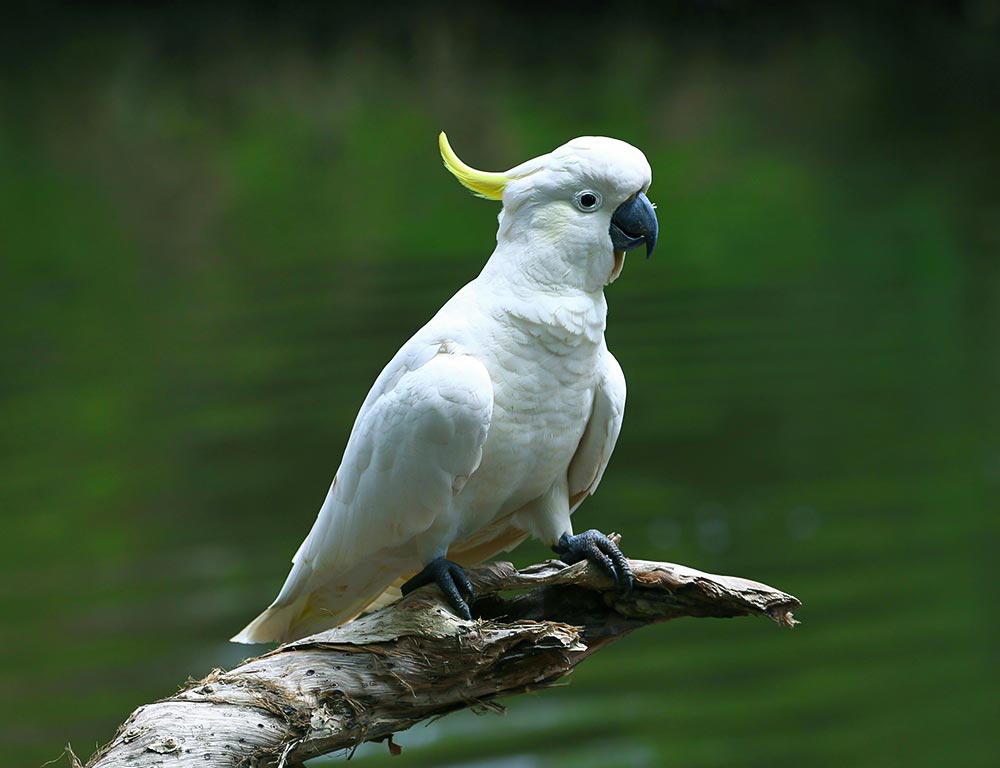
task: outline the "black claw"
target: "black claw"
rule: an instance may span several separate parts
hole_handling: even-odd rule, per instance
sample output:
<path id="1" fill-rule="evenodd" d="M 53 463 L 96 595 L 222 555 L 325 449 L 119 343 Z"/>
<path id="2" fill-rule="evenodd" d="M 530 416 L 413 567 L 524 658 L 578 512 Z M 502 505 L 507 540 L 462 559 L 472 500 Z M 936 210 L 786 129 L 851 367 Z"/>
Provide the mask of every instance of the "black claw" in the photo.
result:
<path id="1" fill-rule="evenodd" d="M 466 597 L 469 602 L 474 601 L 474 591 L 473 586 L 467 575 L 462 567 L 456 564 L 452 564 L 450 571 L 459 589 Z"/>
<path id="2" fill-rule="evenodd" d="M 561 561 L 571 564 L 586 559 L 594 563 L 610 574 L 615 584 L 626 596 L 632 592 L 634 580 L 629 563 L 617 545 L 601 532 L 592 529 L 576 535 L 563 534 L 558 543 L 552 548 L 560 557 Z"/>
<path id="3" fill-rule="evenodd" d="M 619 579 L 615 564 L 610 557 L 595 546 L 587 549 L 587 558 L 593 562 L 597 563 L 612 576 L 615 586 L 618 587 Z"/>
<path id="4" fill-rule="evenodd" d="M 468 604 L 474 601 L 474 592 L 473 587 L 462 566 L 441 556 L 431 561 L 417 574 L 402 585 L 401 593 L 405 595 L 427 584 L 437 584 L 458 615 L 467 620 L 471 620 L 471 612 Z M 466 595 L 468 602 L 463 598 L 462 593 Z"/>

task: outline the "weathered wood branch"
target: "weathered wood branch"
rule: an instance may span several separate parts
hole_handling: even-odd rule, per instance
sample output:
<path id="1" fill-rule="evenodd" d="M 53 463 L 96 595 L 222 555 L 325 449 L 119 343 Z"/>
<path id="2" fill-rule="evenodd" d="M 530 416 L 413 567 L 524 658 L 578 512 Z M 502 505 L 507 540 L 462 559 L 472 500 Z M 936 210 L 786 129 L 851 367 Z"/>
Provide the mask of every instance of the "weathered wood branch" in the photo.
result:
<path id="1" fill-rule="evenodd" d="M 801 604 L 796 598 L 757 582 L 705 573 L 679 565 L 631 560 L 637 586 L 629 597 L 615 594 L 608 576 L 582 563 L 570 567 L 553 560 L 518 571 L 510 563 L 494 562 L 468 572 L 479 597 L 472 622 L 459 619 L 444 606 L 437 588 L 425 588 L 384 609 L 337 628 L 286 645 L 226 672 L 217 670 L 166 699 L 136 709 L 108 745 L 91 758 L 86 768 L 144 768 L 148 766 L 270 768 L 293 768 L 309 758 L 369 741 L 389 739 L 389 749 L 396 749 L 390 736 L 427 718 L 478 705 L 494 706 L 493 699 L 552 685 L 591 654 L 639 627 L 683 616 L 705 617 L 766 616 L 786 627 L 794 624 L 791 611 Z M 510 597 L 500 593 L 529 590 Z"/>

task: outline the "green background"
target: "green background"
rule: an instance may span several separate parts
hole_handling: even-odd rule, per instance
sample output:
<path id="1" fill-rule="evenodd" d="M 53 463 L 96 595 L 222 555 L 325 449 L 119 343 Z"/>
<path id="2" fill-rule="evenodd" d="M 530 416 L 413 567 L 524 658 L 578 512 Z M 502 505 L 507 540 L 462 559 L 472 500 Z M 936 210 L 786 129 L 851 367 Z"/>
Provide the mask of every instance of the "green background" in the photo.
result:
<path id="1" fill-rule="evenodd" d="M 562 688 L 510 700 L 507 717 L 462 713 L 399 735 L 403 766 L 987 766 L 997 762 L 996 514 L 1000 491 L 1000 13 L 997 3 L 896 4 L 855 12 L 840 5 L 723 3 L 552 5 L 535 12 L 489 8 L 287 6 L 281 14 L 260 7 L 105 4 L 45 5 L 8 17 L 0 32 L 0 491 L 0 680 L 0 735 L 6 765 L 40 766 L 68 742 L 87 755 L 136 707 L 247 653 L 225 641 L 272 599 L 327 490 L 357 410 L 376 374 L 402 342 L 483 265 L 493 246 L 497 205 L 469 197 L 440 166 L 435 135 L 445 128 L 463 159 L 499 171 L 585 133 L 617 136 L 643 148 L 652 164 L 662 240 L 651 262 L 632 256 L 609 294 L 608 340 L 630 382 L 625 428 L 600 492 L 577 512 L 576 526 L 620 530 L 628 554 L 758 579 L 800 596 L 802 626 L 787 632 L 761 620 L 685 620 L 642 631 L 585 663 Z M 366 745 L 353 759 L 360 765 L 391 764 L 384 745 Z M 532 543 L 512 555 L 522 565 L 547 555 Z"/>

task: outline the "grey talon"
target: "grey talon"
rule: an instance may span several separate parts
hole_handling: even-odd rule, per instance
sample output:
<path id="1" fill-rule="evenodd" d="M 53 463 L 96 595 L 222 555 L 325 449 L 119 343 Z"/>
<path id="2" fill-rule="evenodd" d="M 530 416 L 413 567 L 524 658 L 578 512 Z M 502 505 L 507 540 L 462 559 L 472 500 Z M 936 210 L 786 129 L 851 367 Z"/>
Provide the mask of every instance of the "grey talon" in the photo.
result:
<path id="1" fill-rule="evenodd" d="M 462 566 L 441 556 L 431 561 L 417 574 L 404 583 L 401 588 L 401 593 L 405 595 L 427 584 L 437 584 L 456 613 L 467 621 L 472 619 L 469 603 L 474 602 L 475 597 L 473 587 Z M 463 598 L 462 593 L 466 595 L 467 599 Z"/>
<path id="2" fill-rule="evenodd" d="M 603 569 L 612 577 L 615 585 L 625 596 L 632 593 L 634 578 L 627 560 L 618 546 L 604 534 L 594 528 L 576 535 L 563 534 L 556 545 L 552 547 L 562 561 L 571 564 L 586 559 Z"/>

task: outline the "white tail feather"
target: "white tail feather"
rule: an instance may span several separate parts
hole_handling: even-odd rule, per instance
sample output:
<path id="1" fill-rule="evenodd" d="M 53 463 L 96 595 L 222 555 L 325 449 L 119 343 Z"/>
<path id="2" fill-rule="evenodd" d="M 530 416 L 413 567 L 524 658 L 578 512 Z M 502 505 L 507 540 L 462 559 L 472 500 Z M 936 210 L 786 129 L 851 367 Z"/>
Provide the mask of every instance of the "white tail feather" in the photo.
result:
<path id="1" fill-rule="evenodd" d="M 348 576 L 333 579 L 330 583 L 300 596 L 285 606 L 278 605 L 280 598 L 233 638 L 232 642 L 251 644 L 292 641 L 351 621 L 363 612 L 384 607 L 400 597 L 399 586 L 404 582 L 403 578 L 393 579 L 394 574 L 378 568 L 374 574 L 358 567 Z"/>
<path id="2" fill-rule="evenodd" d="M 288 605 L 280 607 L 271 606 L 262 613 L 235 636 L 231 638 L 231 642 L 250 644 L 281 642 L 285 641 L 293 624 L 298 620 L 306 607 L 308 596 L 303 596 Z"/>

